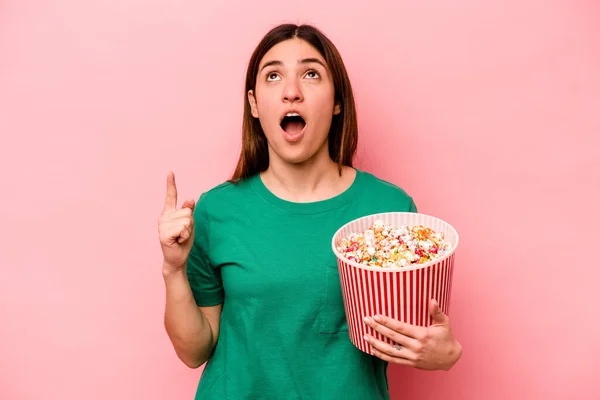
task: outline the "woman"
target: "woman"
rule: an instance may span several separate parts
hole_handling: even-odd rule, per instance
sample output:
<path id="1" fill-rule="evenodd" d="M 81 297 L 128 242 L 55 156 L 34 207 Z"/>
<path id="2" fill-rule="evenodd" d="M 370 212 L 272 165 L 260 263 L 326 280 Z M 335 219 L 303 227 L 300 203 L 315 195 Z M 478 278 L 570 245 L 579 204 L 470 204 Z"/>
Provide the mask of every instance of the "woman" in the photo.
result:
<path id="1" fill-rule="evenodd" d="M 163 272 L 166 288 L 165 326 L 179 359 L 194 369 L 209 360 L 195 396 L 199 399 L 388 399 L 387 366 L 389 362 L 425 369 L 450 369 L 461 356 L 461 346 L 452 335 L 448 319 L 433 301 L 430 310 L 437 323 L 424 329 L 384 317 L 364 321 L 399 344 L 393 347 L 370 337 L 373 356 L 357 350 L 349 340 L 335 256 L 330 249 L 331 236 L 344 223 L 367 214 L 392 211 L 417 211 L 412 198 L 399 188 L 351 166 L 357 143 L 357 119 L 351 86 L 342 60 L 334 45 L 318 30 L 309 26 L 282 25 L 267 33 L 252 55 L 247 71 L 241 155 L 232 179 L 202 194 L 197 203 L 187 199 L 178 210 L 174 174 L 168 173 L 166 205 L 159 220 L 159 234 L 164 257 Z"/>

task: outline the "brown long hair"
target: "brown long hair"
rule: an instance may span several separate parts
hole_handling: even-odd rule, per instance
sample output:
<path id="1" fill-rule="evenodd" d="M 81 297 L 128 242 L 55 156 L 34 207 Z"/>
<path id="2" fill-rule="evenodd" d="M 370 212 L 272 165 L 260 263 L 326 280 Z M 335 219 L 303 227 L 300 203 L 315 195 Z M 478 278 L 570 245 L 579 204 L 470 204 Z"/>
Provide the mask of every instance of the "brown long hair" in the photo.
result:
<path id="1" fill-rule="evenodd" d="M 242 147 L 238 162 L 230 181 L 237 182 L 267 169 L 269 165 L 269 158 L 267 141 L 259 121 L 251 115 L 251 108 L 247 96 L 249 90 L 255 91 L 258 70 L 260 62 L 266 53 L 277 44 L 286 40 L 297 38 L 304 40 L 313 46 L 325 60 L 331 71 L 333 80 L 335 95 L 335 103 L 340 105 L 341 112 L 333 117 L 328 140 L 329 155 L 338 165 L 340 174 L 344 165 L 352 167 L 352 163 L 356 150 L 358 138 L 358 131 L 356 111 L 352 88 L 344 63 L 338 51 L 332 42 L 321 32 L 315 27 L 308 25 L 283 24 L 276 27 L 267 33 L 257 46 L 252 55 L 247 68 L 245 84 L 245 94 L 242 133 Z"/>

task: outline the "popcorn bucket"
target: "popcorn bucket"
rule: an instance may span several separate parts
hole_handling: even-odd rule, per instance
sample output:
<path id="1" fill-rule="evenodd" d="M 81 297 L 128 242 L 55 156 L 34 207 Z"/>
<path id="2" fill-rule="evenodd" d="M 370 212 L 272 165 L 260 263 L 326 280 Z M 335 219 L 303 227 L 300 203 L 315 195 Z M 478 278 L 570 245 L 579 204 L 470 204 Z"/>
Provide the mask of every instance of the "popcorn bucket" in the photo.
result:
<path id="1" fill-rule="evenodd" d="M 443 312 L 448 315 L 453 274 L 455 253 L 459 240 L 458 233 L 451 225 L 440 219 L 425 214 L 405 212 L 393 212 L 365 216 L 347 223 L 336 232 L 332 240 L 332 249 L 337 258 L 341 286 L 350 339 L 355 346 L 363 352 L 370 353 L 370 345 L 362 338 L 367 334 L 392 345 L 396 344 L 362 322 L 365 316 L 384 315 L 414 325 L 426 327 L 432 324 L 429 308 L 430 299 L 435 298 Z M 450 242 L 450 247 L 444 255 L 427 263 L 388 268 L 364 265 L 347 259 L 337 250 L 339 242 L 351 234 L 364 231 L 377 219 L 395 227 L 420 225 L 438 232 L 443 232 L 446 240 Z"/>

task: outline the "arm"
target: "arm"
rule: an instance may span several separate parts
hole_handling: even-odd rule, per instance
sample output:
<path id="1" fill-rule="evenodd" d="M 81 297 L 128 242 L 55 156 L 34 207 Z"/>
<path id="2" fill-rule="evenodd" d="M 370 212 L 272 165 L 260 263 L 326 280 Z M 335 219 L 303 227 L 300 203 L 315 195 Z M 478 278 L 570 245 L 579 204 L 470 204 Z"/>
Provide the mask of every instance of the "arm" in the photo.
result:
<path id="1" fill-rule="evenodd" d="M 159 237 L 164 258 L 162 271 L 166 289 L 166 299 L 164 321 L 165 328 L 178 357 L 189 367 L 196 368 L 203 364 L 210 358 L 218 339 L 222 302 L 222 287 L 210 267 L 204 242 L 207 238 L 208 233 L 205 225 L 209 223 L 204 212 L 196 213 L 199 220 L 199 234 L 195 235 L 195 227 L 194 211 L 196 207 L 194 200 L 186 200 L 181 209 L 177 209 L 177 191 L 173 172 L 169 174 L 167 180 L 167 194 L 163 211 L 159 219 Z M 206 304 L 210 307 L 198 307 L 201 303 L 194 297 L 194 293 L 198 294 L 208 287 L 213 289 Z M 193 270 L 191 283 L 188 269 Z"/>
<path id="2" fill-rule="evenodd" d="M 166 330 L 178 357 L 190 368 L 197 368 L 206 362 L 210 357 L 216 344 L 219 333 L 219 326 L 222 304 L 209 307 L 198 307 L 194 299 L 187 276 L 184 269 L 165 269 L 163 273 L 166 289 L 166 301 L 164 321 Z"/>

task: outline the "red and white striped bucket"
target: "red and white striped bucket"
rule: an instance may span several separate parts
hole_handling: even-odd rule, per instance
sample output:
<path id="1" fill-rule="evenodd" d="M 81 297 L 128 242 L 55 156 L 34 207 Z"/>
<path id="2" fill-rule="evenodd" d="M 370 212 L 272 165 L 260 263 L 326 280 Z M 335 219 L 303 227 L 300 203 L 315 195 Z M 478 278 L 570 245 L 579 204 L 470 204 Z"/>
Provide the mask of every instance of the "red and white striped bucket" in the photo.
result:
<path id="1" fill-rule="evenodd" d="M 350 337 L 353 344 L 363 352 L 369 353 L 370 345 L 362 338 L 367 334 L 392 345 L 396 344 L 367 326 L 363 321 L 364 317 L 380 314 L 411 324 L 425 327 L 432 324 L 432 319 L 429 313 L 429 302 L 433 297 L 437 300 L 443 312 L 448 315 L 453 274 L 455 253 L 459 239 L 458 233 L 451 225 L 440 219 L 425 214 L 405 212 L 393 212 L 366 216 L 347 223 L 336 232 L 332 240 L 332 247 L 338 261 L 338 267 Z M 345 259 L 337 249 L 340 240 L 352 234 L 365 231 L 377 218 L 395 227 L 420 225 L 438 232 L 443 232 L 451 247 L 444 256 L 427 263 L 401 268 L 370 267 Z"/>

